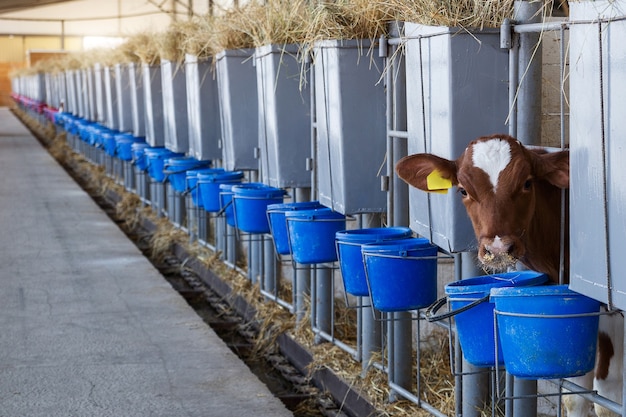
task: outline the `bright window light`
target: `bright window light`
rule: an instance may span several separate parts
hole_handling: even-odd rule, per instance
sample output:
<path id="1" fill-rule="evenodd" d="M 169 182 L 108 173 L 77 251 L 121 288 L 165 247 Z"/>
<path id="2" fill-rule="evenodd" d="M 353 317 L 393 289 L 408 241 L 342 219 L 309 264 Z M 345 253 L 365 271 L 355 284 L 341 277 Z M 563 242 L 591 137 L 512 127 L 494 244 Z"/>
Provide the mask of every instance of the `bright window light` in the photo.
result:
<path id="1" fill-rule="evenodd" d="M 108 47 L 113 48 L 121 44 L 124 40 L 124 38 L 118 37 L 112 37 L 90 36 L 85 36 L 83 40 L 83 49 L 85 50 L 97 48 L 106 48 Z"/>

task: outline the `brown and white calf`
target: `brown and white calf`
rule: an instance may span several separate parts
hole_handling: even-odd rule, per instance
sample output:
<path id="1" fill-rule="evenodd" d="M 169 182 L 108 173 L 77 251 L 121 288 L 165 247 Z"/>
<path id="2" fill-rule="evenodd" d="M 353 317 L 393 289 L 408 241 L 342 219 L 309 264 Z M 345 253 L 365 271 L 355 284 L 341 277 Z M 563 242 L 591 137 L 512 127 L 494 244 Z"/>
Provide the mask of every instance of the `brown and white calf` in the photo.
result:
<path id="1" fill-rule="evenodd" d="M 456 187 L 469 215 L 478 243 L 478 260 L 486 271 L 495 272 L 512 269 L 518 261 L 534 270 L 546 273 L 554 283 L 558 283 L 561 261 L 561 207 L 562 189 L 569 188 L 569 151 L 551 152 L 535 148 L 528 148 L 509 135 L 494 135 L 480 138 L 470 143 L 461 156 L 455 160 L 449 160 L 430 154 L 408 155 L 396 164 L 396 173 L 409 184 L 424 191 L 436 191 L 448 185 Z M 584 377 L 577 378 L 576 382 L 587 387 L 593 385 L 603 395 L 618 403 L 622 401 L 623 316 L 601 316 L 596 365 L 595 371 Z M 590 404 L 578 396 L 566 396 L 565 401 L 569 416 L 587 416 Z M 564 280 L 568 281 L 569 247 L 568 220 L 564 221 Z M 596 411 L 601 417 L 608 414 L 608 410 L 596 406 Z"/>

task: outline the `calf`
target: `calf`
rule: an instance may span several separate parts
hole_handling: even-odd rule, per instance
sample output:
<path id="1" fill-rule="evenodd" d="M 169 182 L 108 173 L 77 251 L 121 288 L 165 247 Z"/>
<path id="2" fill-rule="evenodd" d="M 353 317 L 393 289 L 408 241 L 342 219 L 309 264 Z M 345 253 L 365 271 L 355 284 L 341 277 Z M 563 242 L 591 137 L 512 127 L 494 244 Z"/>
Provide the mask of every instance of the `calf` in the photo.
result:
<path id="1" fill-rule="evenodd" d="M 452 186 L 456 186 L 473 226 L 478 243 L 478 261 L 487 272 L 498 272 L 513 268 L 518 261 L 534 270 L 546 273 L 554 283 L 558 283 L 561 270 L 561 235 L 564 239 L 564 281 L 568 282 L 569 246 L 568 219 L 563 223 L 566 230 L 561 230 L 561 206 L 562 190 L 569 187 L 569 152 L 565 151 L 548 153 L 544 150 L 526 147 L 509 135 L 494 135 L 480 138 L 470 143 L 462 155 L 453 161 L 430 154 L 419 154 L 407 156 L 397 163 L 396 170 L 400 178 L 416 188 L 426 191 L 441 191 Z M 623 317 L 619 316 L 601 316 L 596 371 L 588 376 L 579 378 L 578 383 L 586 383 L 595 376 L 594 385 L 602 394 L 617 402 L 621 402 L 623 331 Z M 567 396 L 565 402 L 570 416 L 585 416 L 590 405 L 577 396 Z M 607 410 L 596 406 L 596 411 L 601 417 L 607 414 Z"/>

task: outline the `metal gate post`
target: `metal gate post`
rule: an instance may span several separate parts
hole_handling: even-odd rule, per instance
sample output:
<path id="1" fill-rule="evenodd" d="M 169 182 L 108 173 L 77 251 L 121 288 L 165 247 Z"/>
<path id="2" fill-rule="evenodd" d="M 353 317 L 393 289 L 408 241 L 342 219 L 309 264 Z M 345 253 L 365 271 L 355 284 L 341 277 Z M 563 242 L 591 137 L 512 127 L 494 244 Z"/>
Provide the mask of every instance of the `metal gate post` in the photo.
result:
<path id="1" fill-rule="evenodd" d="M 372 304 L 371 297 L 362 297 L 365 304 L 362 308 L 361 321 L 361 326 L 356 326 L 361 328 L 361 357 L 363 374 L 366 371 L 370 364 L 373 353 L 380 352 L 381 348 L 382 323 L 380 320 L 380 313 L 373 308 Z M 367 227 L 375 227 L 380 224 L 381 220 L 380 215 L 376 214 L 362 214 L 360 221 L 360 228 L 364 225 Z M 393 350 L 393 341 L 388 339 L 388 348 Z"/>
<path id="2" fill-rule="evenodd" d="M 477 367 L 469 363 L 463 359 L 462 364 L 463 377 L 462 378 L 462 413 L 463 417 L 473 416 L 478 417 L 481 415 L 481 410 L 484 410 L 489 394 L 489 373 L 483 372 L 484 368 Z M 457 270 L 460 266 L 461 279 L 469 278 L 485 274 L 477 267 L 475 260 L 477 254 L 470 252 L 463 252 L 460 256 L 460 261 L 461 265 L 456 264 Z"/>
<path id="3" fill-rule="evenodd" d="M 515 107 L 516 117 L 516 123 L 509 126 L 510 133 L 524 144 L 531 145 L 541 144 L 541 87 L 542 57 L 539 33 L 521 33 L 513 37 L 512 50 L 512 57 L 517 57 L 517 62 L 510 62 L 512 74 L 518 73 L 510 81 L 511 88 L 517 87 L 517 102 Z M 530 398 L 514 399 L 513 404 L 513 416 L 518 417 L 534 417 L 537 413 L 537 400 L 535 396 L 537 392 L 537 382 L 533 380 L 526 380 L 515 378 L 507 378 L 507 381 L 513 381 L 513 393 L 514 397 L 530 396 Z M 541 22 L 542 16 L 541 9 L 542 5 L 537 2 L 523 1 L 517 0 L 514 6 L 515 10 L 514 14 L 516 23 L 534 23 Z"/>
<path id="4" fill-rule="evenodd" d="M 278 268 L 277 267 L 277 259 L 274 252 L 274 245 L 270 237 L 262 235 L 263 257 L 263 285 L 262 287 L 265 291 L 278 294 L 277 289 L 277 281 L 276 276 Z"/>
<path id="5" fill-rule="evenodd" d="M 293 278 L 294 282 L 293 288 L 295 289 L 293 296 L 293 301 L 294 311 L 296 318 L 296 322 L 299 323 L 306 317 L 306 297 L 310 292 L 310 287 L 311 271 L 309 267 L 304 267 L 294 269 L 294 274 Z M 310 201 L 310 189 L 300 188 L 295 188 L 295 201 Z"/>
<path id="6" fill-rule="evenodd" d="M 518 62 L 512 62 L 510 66 L 517 67 L 517 79 L 510 79 L 510 87 L 517 87 L 517 126 L 510 126 L 516 130 L 512 134 L 524 144 L 539 145 L 541 140 L 541 119 L 542 57 L 539 33 L 521 33 L 514 37 L 513 48 L 517 48 Z M 542 21 L 541 3 L 517 0 L 515 4 L 515 10 L 514 14 L 516 23 L 538 23 Z"/>
<path id="7" fill-rule="evenodd" d="M 402 54 L 397 52 L 399 47 L 396 43 L 381 49 L 380 53 L 387 58 L 385 80 L 386 87 L 387 153 L 387 181 L 388 189 L 387 212 L 389 226 L 405 226 L 409 224 L 408 203 L 408 185 L 396 175 L 394 170 L 396 162 L 407 154 L 407 137 L 397 138 L 398 132 L 406 132 L 407 128 L 406 103 L 406 69 Z M 412 369 L 413 327 L 412 314 L 408 312 L 398 312 L 389 315 L 392 321 L 388 324 L 389 358 L 389 381 L 409 391 L 412 387 L 413 378 Z M 401 30 L 400 23 L 392 23 L 390 27 L 390 38 L 399 38 Z M 395 401 L 397 394 L 391 389 L 390 396 L 390 401 Z M 381 44 L 388 41 L 381 38 Z"/>
<path id="8" fill-rule="evenodd" d="M 315 268 L 315 297 L 310 301 L 314 304 L 312 311 L 314 311 L 314 319 L 315 327 L 326 334 L 332 334 L 333 295 L 334 293 L 333 288 L 332 269 L 325 266 L 319 266 Z M 322 343 L 325 339 L 316 333 L 315 343 Z"/>

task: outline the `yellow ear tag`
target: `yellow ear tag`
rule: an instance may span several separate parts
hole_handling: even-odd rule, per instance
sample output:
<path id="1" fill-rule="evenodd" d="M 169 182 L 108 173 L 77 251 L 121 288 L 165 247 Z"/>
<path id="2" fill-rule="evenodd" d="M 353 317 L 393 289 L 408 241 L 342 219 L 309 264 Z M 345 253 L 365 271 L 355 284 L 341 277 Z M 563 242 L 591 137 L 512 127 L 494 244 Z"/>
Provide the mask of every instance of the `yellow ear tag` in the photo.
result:
<path id="1" fill-rule="evenodd" d="M 427 187 L 429 191 L 443 194 L 447 193 L 448 189 L 452 187 L 452 182 L 448 179 L 442 177 L 441 173 L 437 170 L 433 170 L 427 177 Z"/>

